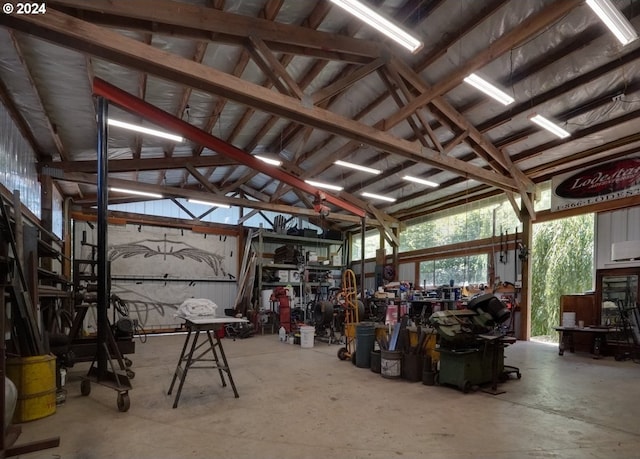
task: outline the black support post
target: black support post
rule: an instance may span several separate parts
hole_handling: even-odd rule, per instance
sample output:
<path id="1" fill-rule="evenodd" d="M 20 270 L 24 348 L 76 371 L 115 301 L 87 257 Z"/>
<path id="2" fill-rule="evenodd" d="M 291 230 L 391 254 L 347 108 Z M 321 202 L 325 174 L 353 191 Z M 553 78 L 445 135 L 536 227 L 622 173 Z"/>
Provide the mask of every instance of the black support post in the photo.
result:
<path id="1" fill-rule="evenodd" d="M 109 303 L 107 245 L 107 222 L 108 188 L 107 180 L 108 168 L 108 130 L 107 126 L 108 102 L 102 97 L 98 97 L 97 130 L 97 167 L 98 171 L 97 186 L 97 202 L 98 206 L 97 221 L 97 272 L 98 276 L 97 309 L 97 376 L 99 380 L 104 378 L 107 371 L 107 330 L 109 326 L 107 312 Z"/>

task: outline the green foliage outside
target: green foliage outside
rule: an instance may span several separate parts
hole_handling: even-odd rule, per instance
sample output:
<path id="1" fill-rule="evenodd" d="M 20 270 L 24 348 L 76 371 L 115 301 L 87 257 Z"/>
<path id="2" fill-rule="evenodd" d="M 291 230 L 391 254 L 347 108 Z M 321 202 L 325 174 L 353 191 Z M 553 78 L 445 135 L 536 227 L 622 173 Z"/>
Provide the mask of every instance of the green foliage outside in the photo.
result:
<path id="1" fill-rule="evenodd" d="M 549 335 L 557 339 L 556 333 L 552 328 L 560 323 L 560 297 L 565 294 L 582 293 L 593 288 L 594 228 L 594 214 L 587 214 L 574 217 L 537 224 L 533 225 L 532 269 L 531 308 L 531 336 Z"/>

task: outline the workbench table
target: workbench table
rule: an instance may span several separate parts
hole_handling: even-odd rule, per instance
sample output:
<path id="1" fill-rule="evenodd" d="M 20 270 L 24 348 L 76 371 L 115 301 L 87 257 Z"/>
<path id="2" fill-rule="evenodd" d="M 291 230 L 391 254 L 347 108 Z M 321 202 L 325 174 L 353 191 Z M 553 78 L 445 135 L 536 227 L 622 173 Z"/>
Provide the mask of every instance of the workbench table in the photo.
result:
<path id="1" fill-rule="evenodd" d="M 574 343 L 574 333 L 587 333 L 592 335 L 592 352 L 593 358 L 598 359 L 602 357 L 601 352 L 603 346 L 606 342 L 606 334 L 619 331 L 619 329 L 614 327 L 566 327 L 560 326 L 553 328 L 560 333 L 559 346 L 559 354 L 561 357 L 568 346 L 570 352 L 575 352 Z"/>
<path id="2" fill-rule="evenodd" d="M 231 317 L 181 317 L 185 322 L 187 330 L 186 338 L 168 392 L 168 396 L 172 393 L 175 383 L 179 380 L 178 386 L 174 401 L 173 408 L 177 408 L 182 389 L 188 373 L 189 369 L 217 369 L 221 378 L 222 386 L 226 388 L 225 372 L 234 391 L 235 399 L 239 397 L 221 341 L 216 331 L 223 328 L 228 323 L 248 323 L 247 319 Z M 202 331 L 207 338 L 198 345 L 198 339 Z M 199 362 L 211 362 L 211 365 L 195 365 Z M 221 359 L 217 356 L 219 351 Z M 214 357 L 208 356 L 209 352 Z"/>

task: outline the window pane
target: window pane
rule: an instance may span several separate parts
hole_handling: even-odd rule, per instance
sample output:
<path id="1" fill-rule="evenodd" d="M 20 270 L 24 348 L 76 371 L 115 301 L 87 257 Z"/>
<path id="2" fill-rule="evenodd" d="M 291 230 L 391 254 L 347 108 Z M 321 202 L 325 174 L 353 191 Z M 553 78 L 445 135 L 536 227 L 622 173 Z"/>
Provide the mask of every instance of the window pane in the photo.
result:
<path id="1" fill-rule="evenodd" d="M 488 283 L 488 255 L 471 255 L 463 257 L 455 257 L 425 261 L 420 263 L 420 281 L 423 288 L 437 287 L 443 285 L 449 285 L 452 279 L 455 286 L 486 284 Z"/>
<path id="2" fill-rule="evenodd" d="M 521 232 L 521 225 L 508 201 L 501 197 L 480 201 L 448 211 L 441 212 L 407 222 L 407 227 L 400 235 L 400 251 L 404 252 L 453 244 L 491 237 L 495 230 L 495 235 L 506 232 L 513 233 L 517 227 Z"/>
<path id="3" fill-rule="evenodd" d="M 380 247 L 380 235 L 378 230 L 373 230 L 365 233 L 365 259 L 369 258 L 373 258 L 376 256 L 376 252 Z M 351 256 L 352 261 L 361 260 L 361 233 L 357 233 L 352 237 Z"/>

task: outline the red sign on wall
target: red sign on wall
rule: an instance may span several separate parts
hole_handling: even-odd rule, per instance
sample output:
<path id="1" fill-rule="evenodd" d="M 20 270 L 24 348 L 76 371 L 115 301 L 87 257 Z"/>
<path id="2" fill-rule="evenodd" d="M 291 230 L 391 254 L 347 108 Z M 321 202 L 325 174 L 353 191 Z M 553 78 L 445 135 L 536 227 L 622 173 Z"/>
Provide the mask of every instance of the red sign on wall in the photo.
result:
<path id="1" fill-rule="evenodd" d="M 636 195 L 640 196 L 640 157 L 632 157 L 606 163 L 582 171 L 563 174 L 552 179 L 552 185 L 553 191 L 551 205 L 551 210 L 563 210 Z"/>

